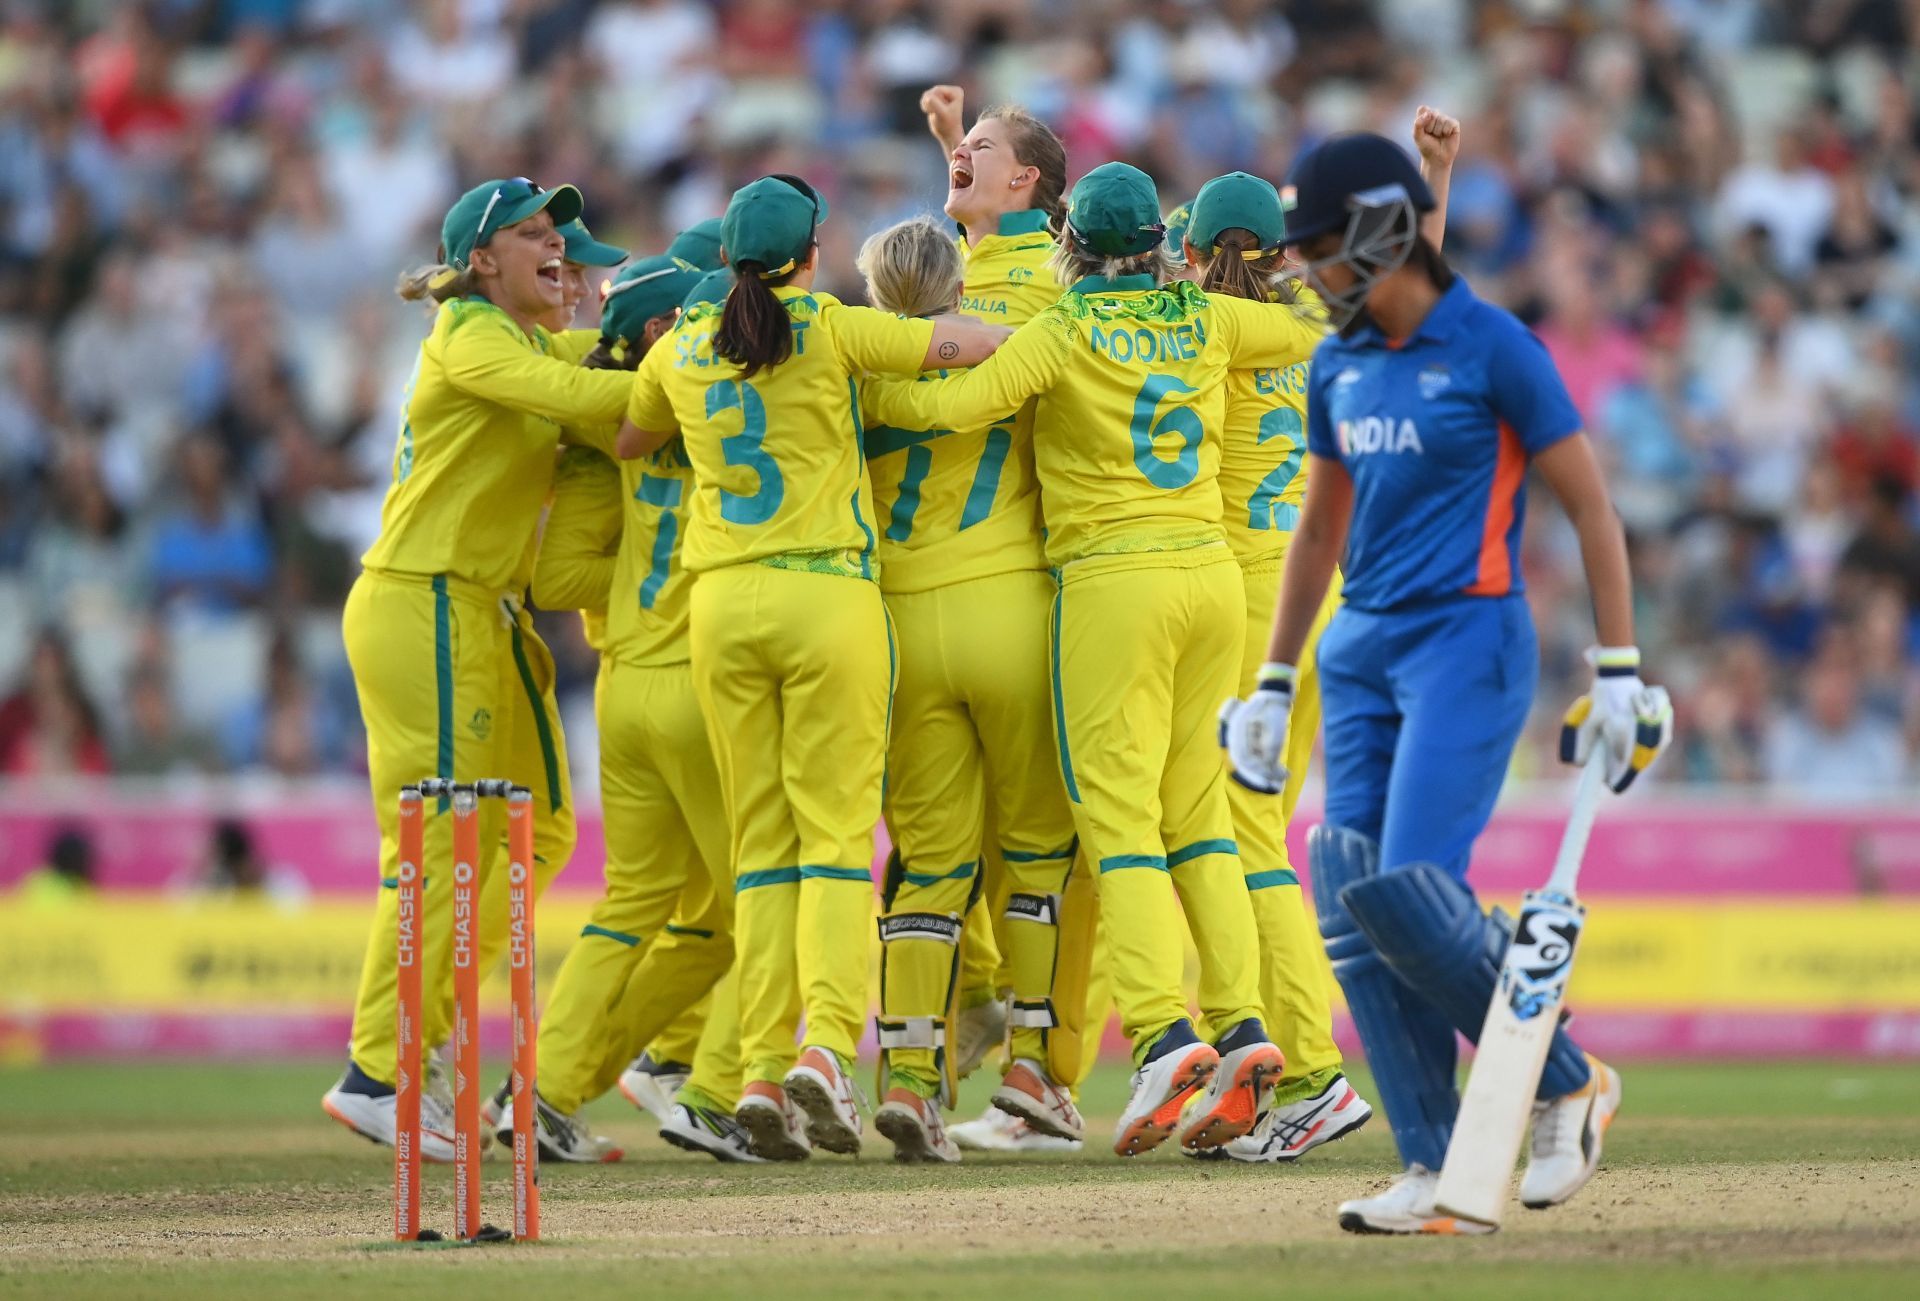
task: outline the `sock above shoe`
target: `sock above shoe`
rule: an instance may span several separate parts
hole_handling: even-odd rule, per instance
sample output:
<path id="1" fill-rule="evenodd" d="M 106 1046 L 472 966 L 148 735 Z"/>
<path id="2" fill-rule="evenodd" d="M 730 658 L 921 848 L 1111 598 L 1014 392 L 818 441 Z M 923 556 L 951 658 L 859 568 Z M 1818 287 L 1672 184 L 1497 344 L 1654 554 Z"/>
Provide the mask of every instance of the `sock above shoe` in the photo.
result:
<path id="1" fill-rule="evenodd" d="M 1181 1018 L 1168 1027 L 1152 1044 L 1142 1056 L 1139 1065 L 1145 1066 L 1170 1053 L 1201 1042 L 1196 1034 L 1190 1021 L 1185 1018 Z"/>
<path id="2" fill-rule="evenodd" d="M 362 1070 L 356 1063 L 349 1059 L 347 1068 L 336 1088 L 339 1092 L 374 1097 L 385 1097 L 393 1095 L 396 1091 L 393 1085 L 375 1079 Z"/>
<path id="3" fill-rule="evenodd" d="M 1250 1017 L 1235 1025 L 1216 1041 L 1215 1048 L 1222 1056 L 1241 1049 L 1269 1042 L 1263 1023 L 1258 1017 Z"/>

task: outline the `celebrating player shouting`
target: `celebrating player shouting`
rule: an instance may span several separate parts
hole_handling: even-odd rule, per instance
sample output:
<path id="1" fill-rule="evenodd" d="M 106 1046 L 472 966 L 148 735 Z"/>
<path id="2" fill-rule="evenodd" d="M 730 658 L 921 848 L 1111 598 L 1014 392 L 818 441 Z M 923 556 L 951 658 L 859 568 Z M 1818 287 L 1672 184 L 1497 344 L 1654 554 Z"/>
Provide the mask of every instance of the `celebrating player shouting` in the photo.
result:
<path id="1" fill-rule="evenodd" d="M 368 1138 L 391 1143 L 394 1135 L 397 790 L 425 776 L 465 779 L 506 770 L 515 752 L 515 694 L 530 691 L 516 606 L 522 569 L 550 483 L 561 426 L 617 420 L 628 385 L 624 376 L 584 370 L 556 356 L 542 319 L 564 304 L 564 238 L 556 226 L 579 217 L 583 199 L 572 185 L 547 190 L 518 177 L 488 182 L 462 194 L 443 219 L 439 263 L 404 279 L 401 296 L 440 303 L 404 403 L 380 536 L 367 553 L 345 609 L 343 631 L 367 731 L 369 771 L 381 833 L 381 892 L 357 996 L 349 1068 L 322 1102 L 329 1114 Z M 425 1043 L 444 1043 L 451 1021 L 451 866 L 446 837 L 428 834 L 422 868 L 426 973 L 433 991 L 425 1010 Z M 503 891 L 487 891 L 496 855 L 481 864 L 483 967 L 505 939 Z M 430 1159 L 451 1159 L 451 1125 L 436 1089 L 429 1090 L 422 1151 Z M 499 846 L 505 827 L 491 807 L 483 816 L 483 845 Z M 536 869 L 541 885 L 561 866 L 556 861 Z M 545 704 L 536 698 L 527 708 L 545 719 Z M 501 916 L 488 923 L 490 899 Z"/>

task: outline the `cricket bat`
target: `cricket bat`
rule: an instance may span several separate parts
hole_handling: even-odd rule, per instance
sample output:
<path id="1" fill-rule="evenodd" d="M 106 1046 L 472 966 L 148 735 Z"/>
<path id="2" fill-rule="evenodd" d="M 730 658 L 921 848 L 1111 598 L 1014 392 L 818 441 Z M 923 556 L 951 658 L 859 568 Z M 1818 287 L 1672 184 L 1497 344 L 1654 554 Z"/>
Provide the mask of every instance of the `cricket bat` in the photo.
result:
<path id="1" fill-rule="evenodd" d="M 1440 1213 L 1497 1227 L 1508 1203 L 1511 1181 L 1554 1030 L 1557 1026 L 1586 910 L 1576 896 L 1577 879 L 1604 784 L 1605 755 L 1598 739 L 1580 775 L 1571 811 L 1550 878 L 1544 887 L 1527 893 L 1489 1006 L 1436 1191 L 1435 1205 Z"/>

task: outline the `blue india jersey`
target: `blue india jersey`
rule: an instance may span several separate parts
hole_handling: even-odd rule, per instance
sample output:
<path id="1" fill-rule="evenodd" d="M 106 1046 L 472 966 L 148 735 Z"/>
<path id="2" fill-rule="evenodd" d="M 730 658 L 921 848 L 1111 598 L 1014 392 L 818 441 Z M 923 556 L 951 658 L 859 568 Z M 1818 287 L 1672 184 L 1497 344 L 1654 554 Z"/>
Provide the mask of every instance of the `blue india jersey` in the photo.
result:
<path id="1" fill-rule="evenodd" d="M 1316 350 L 1309 383 L 1308 448 L 1313 455 L 1340 461 L 1354 482 L 1354 508 L 1343 566 L 1346 604 L 1375 612 L 1459 594 L 1497 596 L 1522 591 L 1519 557 L 1526 469 L 1531 457 L 1581 429 L 1581 420 L 1543 344 L 1509 312 L 1479 299 L 1458 277 L 1410 338 L 1395 344 L 1369 323 L 1349 337 L 1330 336 Z"/>

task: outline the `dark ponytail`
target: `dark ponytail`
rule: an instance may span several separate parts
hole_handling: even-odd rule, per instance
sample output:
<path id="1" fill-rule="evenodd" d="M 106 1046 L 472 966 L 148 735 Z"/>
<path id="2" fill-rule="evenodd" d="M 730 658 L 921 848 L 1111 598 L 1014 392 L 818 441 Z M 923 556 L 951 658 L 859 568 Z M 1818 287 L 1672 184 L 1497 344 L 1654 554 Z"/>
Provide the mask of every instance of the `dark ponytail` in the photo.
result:
<path id="1" fill-rule="evenodd" d="M 723 307 L 721 318 L 712 340 L 714 354 L 745 368 L 743 378 L 750 378 L 760 369 L 780 364 L 790 357 L 793 345 L 790 321 L 783 302 L 772 293 L 773 285 L 786 283 L 792 273 L 770 281 L 762 278 L 764 264 L 748 261 L 733 264 L 736 276 Z M 811 248 L 797 260 L 803 263 L 811 254 Z"/>
<path id="2" fill-rule="evenodd" d="M 1247 229 L 1235 227 L 1219 232 L 1213 249 L 1200 251 L 1207 255 L 1200 282 L 1204 291 L 1263 302 L 1271 300 L 1291 304 L 1299 301 L 1292 285 L 1281 276 L 1281 253 L 1277 250 L 1251 260 L 1246 259 L 1244 253 L 1261 249 L 1258 237 Z"/>
<path id="3" fill-rule="evenodd" d="M 1235 227 L 1220 230 L 1211 249 L 1204 251 L 1209 255 L 1199 283 L 1206 292 L 1257 301 L 1267 301 L 1271 276 L 1259 268 L 1269 259 L 1261 258 L 1249 261 L 1242 254 L 1260 249 L 1257 237 L 1248 229 Z"/>

